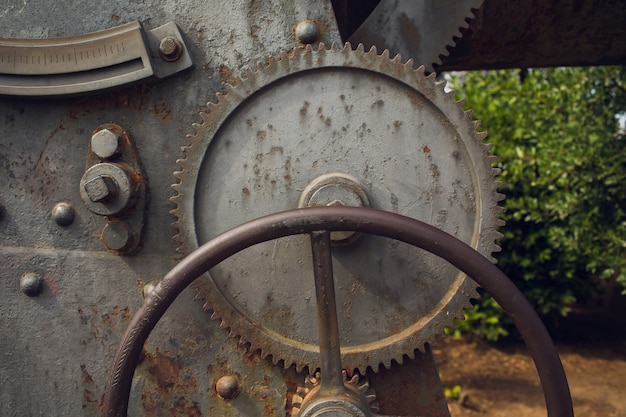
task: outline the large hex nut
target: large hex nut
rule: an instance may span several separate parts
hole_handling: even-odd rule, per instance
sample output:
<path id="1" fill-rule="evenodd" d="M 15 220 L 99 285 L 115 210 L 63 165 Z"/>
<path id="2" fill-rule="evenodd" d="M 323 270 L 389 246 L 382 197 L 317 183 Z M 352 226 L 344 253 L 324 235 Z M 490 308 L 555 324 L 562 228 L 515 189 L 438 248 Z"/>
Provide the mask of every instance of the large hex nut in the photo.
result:
<path id="1" fill-rule="evenodd" d="M 370 207 L 370 203 L 362 185 L 357 179 L 349 175 L 337 172 L 323 175 L 316 178 L 306 186 L 301 195 L 298 207 L 336 206 Z M 331 240 L 334 245 L 342 245 L 351 243 L 358 238 L 358 234 L 354 232 L 335 231 L 331 233 Z"/>
<path id="2" fill-rule="evenodd" d="M 121 164 L 107 163 L 101 163 L 93 166 L 88 169 L 83 176 L 80 183 L 80 194 L 83 201 L 89 210 L 96 214 L 104 216 L 117 215 L 129 207 L 134 199 L 135 189 L 135 185 L 126 171 Z"/>

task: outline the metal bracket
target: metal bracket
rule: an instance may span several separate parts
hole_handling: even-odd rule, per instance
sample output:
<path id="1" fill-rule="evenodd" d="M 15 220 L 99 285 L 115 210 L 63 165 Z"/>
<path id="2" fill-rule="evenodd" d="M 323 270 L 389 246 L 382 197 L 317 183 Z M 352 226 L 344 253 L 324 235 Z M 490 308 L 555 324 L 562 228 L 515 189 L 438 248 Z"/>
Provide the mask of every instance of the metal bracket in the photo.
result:
<path id="1" fill-rule="evenodd" d="M 145 212 L 149 197 L 147 180 L 142 170 L 138 153 L 126 130 L 117 124 L 107 123 L 96 128 L 92 135 L 88 152 L 86 171 L 80 181 L 80 195 L 86 206 L 93 214 L 93 218 L 100 230 L 100 239 L 107 248 L 114 253 L 121 255 L 132 254 L 140 249 L 141 236 L 145 220 Z"/>

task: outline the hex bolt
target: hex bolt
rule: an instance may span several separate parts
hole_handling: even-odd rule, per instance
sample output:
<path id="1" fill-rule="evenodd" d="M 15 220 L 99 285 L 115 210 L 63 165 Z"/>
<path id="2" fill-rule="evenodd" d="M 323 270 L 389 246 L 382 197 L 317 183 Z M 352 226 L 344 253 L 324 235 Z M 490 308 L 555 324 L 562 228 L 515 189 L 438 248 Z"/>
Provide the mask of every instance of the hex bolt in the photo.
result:
<path id="1" fill-rule="evenodd" d="M 116 155 L 120 149 L 120 136 L 107 128 L 95 132 L 91 138 L 91 151 L 97 156 L 102 159 L 108 159 Z"/>
<path id="2" fill-rule="evenodd" d="M 32 272 L 26 272 L 20 279 L 20 290 L 26 295 L 30 297 L 34 297 L 39 295 L 42 291 L 43 287 L 43 278 L 39 274 Z"/>
<path id="3" fill-rule="evenodd" d="M 158 49 L 159 51 L 159 55 L 164 61 L 171 62 L 178 60 L 181 56 L 183 51 L 183 46 L 181 42 L 176 37 L 172 36 L 166 36 L 160 41 Z"/>
<path id="4" fill-rule="evenodd" d="M 60 226 L 68 226 L 72 224 L 75 218 L 75 211 L 73 207 L 70 203 L 66 202 L 59 202 L 53 207 L 52 212 L 52 217 L 55 222 Z"/>
<path id="5" fill-rule="evenodd" d="M 83 187 L 90 200 L 95 203 L 105 203 L 114 199 L 117 194 L 117 186 L 113 178 L 107 175 L 100 175 L 84 183 Z"/>
<path id="6" fill-rule="evenodd" d="M 216 389 L 218 396 L 225 400 L 230 400 L 234 398 L 238 395 L 239 391 L 239 384 L 238 379 L 231 375 L 227 375 L 220 378 L 216 383 Z"/>
<path id="7" fill-rule="evenodd" d="M 295 28 L 295 34 L 296 40 L 300 43 L 305 44 L 313 44 L 319 39 L 320 33 L 316 23 L 308 19 L 306 19 L 299 22 L 298 23 Z"/>
<path id="8" fill-rule="evenodd" d="M 106 224 L 101 235 L 101 239 L 104 245 L 110 250 L 114 252 L 124 252 L 125 249 L 131 246 L 133 238 L 133 234 L 127 224 L 121 221 L 114 221 Z"/>

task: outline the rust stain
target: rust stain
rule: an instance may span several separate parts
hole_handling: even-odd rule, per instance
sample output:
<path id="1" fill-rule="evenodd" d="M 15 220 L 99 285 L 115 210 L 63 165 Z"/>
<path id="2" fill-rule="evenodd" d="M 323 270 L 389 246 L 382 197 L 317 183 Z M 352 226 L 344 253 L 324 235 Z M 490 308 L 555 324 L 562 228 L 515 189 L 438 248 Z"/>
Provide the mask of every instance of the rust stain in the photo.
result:
<path id="1" fill-rule="evenodd" d="M 83 378 L 83 383 L 86 384 L 91 384 L 94 382 L 92 378 L 88 372 L 87 373 L 86 366 L 84 365 L 80 365 L 81 370 Z"/>
<path id="2" fill-rule="evenodd" d="M 430 148 L 428 146 L 424 146 L 423 148 L 423 152 L 426 153 L 430 153 Z"/>
<path id="3" fill-rule="evenodd" d="M 355 280 L 352 284 L 352 286 L 350 290 L 350 295 L 354 296 L 357 292 L 361 294 L 365 294 L 367 286 L 367 282 L 360 282 L 359 280 Z"/>
<path id="4" fill-rule="evenodd" d="M 147 392 L 143 392 L 141 396 L 142 401 L 142 405 L 144 412 L 148 415 L 155 415 L 157 410 L 157 405 L 152 393 Z"/>
<path id="5" fill-rule="evenodd" d="M 220 79 L 223 83 L 234 84 L 232 85 L 236 84 L 236 80 L 237 78 L 234 72 L 230 68 L 225 65 L 221 64 L 218 70 L 218 75 Z"/>
<path id="6" fill-rule="evenodd" d="M 163 121 L 167 121 L 171 119 L 172 117 L 172 111 L 169 107 L 169 106 L 166 101 L 162 101 L 159 103 L 155 103 L 153 106 L 152 110 L 153 114 Z"/>
<path id="7" fill-rule="evenodd" d="M 158 347 L 154 355 L 146 353 L 146 357 L 150 360 L 151 365 L 149 369 L 150 374 L 156 377 L 156 380 L 159 387 L 166 390 L 178 382 L 180 378 L 180 372 L 181 370 L 180 365 L 177 360 L 170 358 L 162 353 Z"/>
<path id="8" fill-rule="evenodd" d="M 198 417 L 202 415 L 199 404 L 191 399 L 198 388 L 197 382 L 190 371 L 184 371 L 179 357 L 171 357 L 157 348 L 154 353 L 145 352 L 148 373 L 154 378 L 147 378 L 141 395 L 143 408 L 146 415 L 162 415 Z"/>
<path id="9" fill-rule="evenodd" d="M 102 325 L 108 326 L 113 323 L 113 319 L 119 316 L 121 317 L 123 322 L 128 322 L 130 319 L 130 311 L 129 307 L 121 308 L 118 306 L 114 306 L 111 313 L 106 313 L 101 316 L 102 320 Z"/>
<path id="10" fill-rule="evenodd" d="M 46 273 L 44 276 L 44 280 L 46 281 L 47 286 L 54 297 L 57 295 L 59 291 L 59 285 L 57 280 L 56 277 L 50 274 Z"/>

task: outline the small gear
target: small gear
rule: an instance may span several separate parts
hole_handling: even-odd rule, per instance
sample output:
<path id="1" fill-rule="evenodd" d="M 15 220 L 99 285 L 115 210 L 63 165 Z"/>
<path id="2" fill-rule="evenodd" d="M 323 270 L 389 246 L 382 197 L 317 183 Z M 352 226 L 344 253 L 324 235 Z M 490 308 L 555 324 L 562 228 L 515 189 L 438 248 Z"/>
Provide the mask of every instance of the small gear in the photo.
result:
<path id="1" fill-rule="evenodd" d="M 414 69 L 412 60 L 402 63 L 399 57 L 390 60 L 387 50 L 379 56 L 374 48 L 367 52 L 360 46 L 353 51 L 348 43 L 344 48 L 295 49 L 257 66 L 208 105 L 208 112 L 201 113 L 202 123 L 196 125 L 176 176 L 174 203 L 179 251 L 185 255 L 221 232 L 253 218 L 296 207 L 306 190 L 320 190 L 317 200 L 340 205 L 342 200 L 361 201 L 364 194 L 370 207 L 403 214 L 431 224 L 457 237 L 489 258 L 497 248 L 501 193 L 497 193 L 496 170 L 483 140 L 487 134 L 476 132 L 477 123 L 432 74 L 426 77 L 424 67 Z M 402 363 L 405 355 L 412 358 L 456 319 L 477 295 L 474 282 L 434 255 L 407 245 L 374 236 L 365 236 L 333 252 L 343 368 L 377 371 L 380 364 L 389 367 L 392 360 Z M 306 236 L 295 236 L 252 247 L 225 261 L 194 285 L 205 306 L 231 335 L 286 368 L 295 363 L 297 371 L 319 368 L 315 294 L 312 275 L 310 244 Z M 330 185 L 327 178 L 353 178 Z"/>
<path id="2" fill-rule="evenodd" d="M 354 373 L 349 379 L 346 370 L 342 372 L 344 384 L 360 394 L 364 397 L 372 412 L 377 413 L 379 410 L 379 404 L 377 400 L 375 391 L 370 385 L 367 377 L 362 376 L 358 373 Z M 319 372 L 316 372 L 315 375 L 306 375 L 303 385 L 297 387 L 295 393 L 288 397 L 287 412 L 287 416 L 296 417 L 300 411 L 301 406 L 305 398 L 314 388 L 320 384 L 321 376 Z"/>

